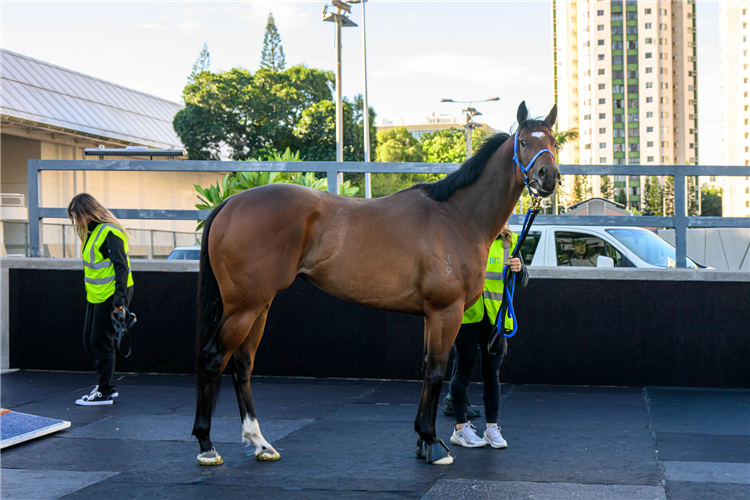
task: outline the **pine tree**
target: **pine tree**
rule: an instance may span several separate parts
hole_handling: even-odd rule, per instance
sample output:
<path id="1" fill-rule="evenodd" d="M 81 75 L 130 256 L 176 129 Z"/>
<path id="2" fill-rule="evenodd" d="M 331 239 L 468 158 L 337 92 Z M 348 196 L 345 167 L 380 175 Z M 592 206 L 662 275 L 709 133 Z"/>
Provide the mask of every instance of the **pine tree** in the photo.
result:
<path id="1" fill-rule="evenodd" d="M 688 216 L 699 216 L 699 204 L 697 184 L 698 178 L 694 176 L 686 176 L 686 192 L 688 208 Z"/>
<path id="2" fill-rule="evenodd" d="M 663 205 L 663 193 L 659 184 L 658 178 L 655 176 L 646 177 L 644 188 L 645 199 L 644 200 L 644 215 L 662 215 Z"/>
<path id="3" fill-rule="evenodd" d="M 269 13 L 268 19 L 265 31 L 261 57 L 260 68 L 272 71 L 284 71 L 286 63 L 280 36 L 277 29 L 272 13 Z"/>
<path id="4" fill-rule="evenodd" d="M 674 216 L 675 213 L 674 208 L 674 176 L 666 176 L 665 179 L 665 185 L 663 191 L 664 200 L 663 204 L 664 208 L 664 216 Z"/>
<path id="5" fill-rule="evenodd" d="M 588 177 L 583 175 L 577 175 L 574 180 L 573 189 L 573 204 L 578 203 L 588 198 L 591 194 L 591 188 L 589 184 Z"/>
<path id="6" fill-rule="evenodd" d="M 199 74 L 206 71 L 209 71 L 210 67 L 210 56 L 206 42 L 203 46 L 188 78 L 188 83 L 193 83 L 198 75 Z"/>
<path id="7" fill-rule="evenodd" d="M 613 191 L 613 185 L 611 176 L 605 176 L 601 176 L 600 191 L 603 198 L 609 199 L 613 199 L 614 192 Z"/>

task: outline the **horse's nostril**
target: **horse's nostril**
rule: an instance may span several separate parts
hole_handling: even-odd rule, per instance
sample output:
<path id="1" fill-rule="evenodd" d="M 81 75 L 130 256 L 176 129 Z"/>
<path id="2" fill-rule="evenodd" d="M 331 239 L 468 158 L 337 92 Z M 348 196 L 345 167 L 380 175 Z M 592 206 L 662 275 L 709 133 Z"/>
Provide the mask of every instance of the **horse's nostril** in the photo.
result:
<path id="1" fill-rule="evenodd" d="M 561 180 L 561 176 L 559 172 L 558 173 L 556 177 L 559 182 Z"/>
<path id="2" fill-rule="evenodd" d="M 548 169 L 546 166 L 544 166 L 540 169 L 540 173 L 539 171 L 541 177 L 545 177 L 547 173 Z"/>

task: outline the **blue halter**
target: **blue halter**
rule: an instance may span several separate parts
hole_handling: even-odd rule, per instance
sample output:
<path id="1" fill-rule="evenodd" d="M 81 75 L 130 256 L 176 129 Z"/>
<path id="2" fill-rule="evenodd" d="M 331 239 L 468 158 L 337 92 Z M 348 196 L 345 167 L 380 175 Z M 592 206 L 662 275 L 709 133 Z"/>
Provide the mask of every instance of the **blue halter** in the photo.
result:
<path id="1" fill-rule="evenodd" d="M 513 160 L 515 165 L 522 173 L 523 180 L 530 194 L 538 198 L 542 197 L 532 189 L 528 175 L 528 173 L 533 166 L 538 157 L 544 153 L 548 153 L 553 157 L 553 161 L 555 161 L 555 155 L 548 149 L 542 149 L 538 151 L 529 163 L 527 167 L 524 167 L 520 160 L 518 153 L 518 131 L 516 131 L 514 141 L 514 149 Z"/>

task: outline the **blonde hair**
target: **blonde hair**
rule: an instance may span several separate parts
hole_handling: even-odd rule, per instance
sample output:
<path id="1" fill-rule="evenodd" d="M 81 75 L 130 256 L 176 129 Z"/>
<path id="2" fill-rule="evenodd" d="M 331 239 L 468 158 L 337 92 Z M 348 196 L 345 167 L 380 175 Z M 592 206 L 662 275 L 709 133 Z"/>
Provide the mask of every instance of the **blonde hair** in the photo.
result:
<path id="1" fill-rule="evenodd" d="M 98 224 L 109 223 L 118 226 L 125 236 L 129 239 L 129 235 L 125 230 L 121 223 L 117 220 L 109 210 L 98 202 L 94 197 L 87 193 L 82 193 L 75 196 L 71 201 L 67 210 L 69 216 L 77 234 L 84 245 L 89 234 L 88 225 L 85 216 Z"/>
<path id="2" fill-rule="evenodd" d="M 512 242 L 512 232 L 510 228 L 507 223 L 506 224 L 501 231 L 498 237 L 498 239 L 502 238 L 504 248 L 511 248 Z"/>

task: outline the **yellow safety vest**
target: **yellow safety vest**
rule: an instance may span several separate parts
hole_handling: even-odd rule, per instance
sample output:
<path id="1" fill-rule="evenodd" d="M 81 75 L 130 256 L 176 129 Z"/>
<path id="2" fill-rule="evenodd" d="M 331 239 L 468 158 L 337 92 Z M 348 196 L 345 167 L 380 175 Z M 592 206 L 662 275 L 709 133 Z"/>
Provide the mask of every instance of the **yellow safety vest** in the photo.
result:
<path id="1" fill-rule="evenodd" d="M 82 256 L 84 267 L 84 279 L 88 303 L 102 303 L 115 293 L 115 271 L 113 262 L 100 250 L 108 234 L 113 233 L 123 240 L 125 253 L 127 258 L 128 272 L 127 287 L 134 285 L 131 271 L 130 273 L 129 248 L 127 239 L 121 228 L 112 224 L 105 223 L 97 225 L 86 242 L 82 250 Z"/>
<path id="2" fill-rule="evenodd" d="M 488 258 L 484 289 L 482 294 L 475 304 L 465 311 L 462 320 L 462 324 L 476 323 L 482 320 L 486 311 L 492 324 L 496 324 L 503 297 L 503 273 L 504 263 L 508 261 L 518 239 L 518 234 L 512 233 L 510 248 L 504 248 L 502 239 L 497 239 L 491 246 Z M 513 320 L 506 315 L 505 324 L 506 329 L 513 330 Z"/>

